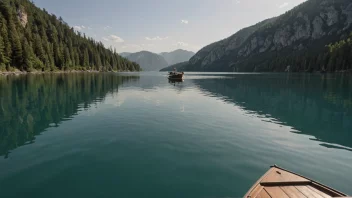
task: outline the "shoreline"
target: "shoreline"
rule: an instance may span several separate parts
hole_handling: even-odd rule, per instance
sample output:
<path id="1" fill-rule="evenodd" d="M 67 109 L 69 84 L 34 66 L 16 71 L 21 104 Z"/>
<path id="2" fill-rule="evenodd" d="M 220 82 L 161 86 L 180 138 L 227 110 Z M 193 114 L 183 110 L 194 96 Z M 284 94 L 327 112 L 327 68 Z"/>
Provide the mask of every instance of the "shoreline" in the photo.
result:
<path id="1" fill-rule="evenodd" d="M 88 70 L 78 70 L 60 71 L 61 70 L 55 71 L 31 71 L 33 72 L 22 71 L 16 70 L 18 71 L 14 71 L 8 72 L 10 71 L 3 72 L 5 71 L 0 71 L 0 76 L 14 75 L 18 75 L 35 74 L 52 74 L 69 73 L 100 73 L 107 72 L 105 73 L 120 72 L 129 72 L 127 71 L 106 71 Z"/>

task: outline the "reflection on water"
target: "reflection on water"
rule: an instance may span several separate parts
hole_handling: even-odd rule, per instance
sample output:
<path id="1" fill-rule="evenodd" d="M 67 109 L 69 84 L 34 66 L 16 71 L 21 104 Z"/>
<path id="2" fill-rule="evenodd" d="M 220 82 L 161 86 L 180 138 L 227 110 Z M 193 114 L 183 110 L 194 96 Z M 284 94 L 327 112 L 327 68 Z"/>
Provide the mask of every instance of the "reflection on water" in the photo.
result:
<path id="1" fill-rule="evenodd" d="M 190 87 L 199 87 L 205 96 L 216 97 L 226 102 L 232 103 L 242 108 L 249 114 L 271 119 L 265 121 L 291 126 L 295 129 L 294 133 L 315 136 L 310 140 L 322 142 L 321 146 L 352 151 L 352 94 L 351 90 L 352 82 L 351 76 L 339 75 L 309 75 L 291 74 L 287 75 L 275 74 L 262 75 L 258 74 L 247 75 L 222 73 L 216 74 L 199 73 L 187 74 L 186 80 L 169 80 L 161 76 L 140 76 L 128 73 L 123 75 L 107 74 L 102 75 L 88 74 L 58 74 L 7 76 L 0 77 L 0 126 L 7 126 L 0 128 L 0 154 L 8 158 L 9 151 L 19 146 L 33 143 L 36 136 L 50 127 L 57 127 L 63 121 L 72 119 L 79 111 L 88 109 L 93 104 L 101 102 L 108 93 L 117 93 L 120 85 L 140 87 L 144 90 L 155 90 L 159 87 L 166 86 L 167 81 L 179 93 Z"/>
<path id="2" fill-rule="evenodd" d="M 213 197 L 241 197 L 267 169 L 270 165 L 277 164 L 321 182 L 352 195 L 350 185 L 352 178 L 352 145 L 351 141 L 352 121 L 352 80 L 349 76 L 337 75 L 193 73 L 187 73 L 183 82 L 169 82 L 165 73 L 147 73 L 93 74 L 56 74 L 13 76 L 0 76 L 0 155 L 6 158 L 0 158 L 0 197 L 139 197 Z"/>
<path id="3" fill-rule="evenodd" d="M 287 75 L 277 74 L 267 74 L 265 75 L 237 75 L 231 79 L 208 79 L 194 80 L 193 82 L 197 85 L 210 96 L 217 97 L 241 107 L 249 114 L 254 114 L 259 117 L 270 118 L 274 118 L 273 122 L 278 122 L 285 125 L 291 126 L 297 130 L 295 133 L 306 134 L 316 137 L 312 140 L 322 142 L 321 146 L 333 148 L 345 149 L 351 151 L 352 145 L 352 92 L 350 91 L 352 87 L 352 77 L 343 75 L 311 75 L 291 74 Z"/>
<path id="4" fill-rule="evenodd" d="M 61 122 L 72 119 L 79 111 L 88 109 L 93 104 L 101 102 L 108 93 L 118 92 L 118 88 L 123 82 L 134 81 L 139 78 L 135 76 L 117 76 L 113 74 L 104 74 L 98 75 L 85 73 L 83 74 L 79 73 L 77 74 L 43 74 L 12 76 L 0 76 L 0 156 L 7 158 L 11 150 L 23 145 L 34 143 L 35 137 L 50 127 L 58 127 Z"/>

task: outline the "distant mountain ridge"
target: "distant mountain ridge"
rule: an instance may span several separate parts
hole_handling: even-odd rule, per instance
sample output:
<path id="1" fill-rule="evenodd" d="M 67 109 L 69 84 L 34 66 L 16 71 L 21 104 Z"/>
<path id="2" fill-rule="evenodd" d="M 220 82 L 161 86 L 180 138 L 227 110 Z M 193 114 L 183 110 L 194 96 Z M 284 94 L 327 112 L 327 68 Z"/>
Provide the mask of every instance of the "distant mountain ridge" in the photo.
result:
<path id="1" fill-rule="evenodd" d="M 128 56 L 132 54 L 133 53 L 125 52 L 121 52 L 123 53 L 119 53 L 119 55 L 126 58 Z"/>
<path id="2" fill-rule="evenodd" d="M 155 53 L 154 53 L 147 51 L 140 51 L 142 52 L 132 53 L 126 56 L 126 58 L 130 61 L 135 62 L 138 64 L 139 64 L 143 71 L 158 71 L 168 65 L 167 61 L 161 56 Z M 119 55 L 124 54 L 129 54 L 127 53 L 122 53 Z"/>
<path id="3" fill-rule="evenodd" d="M 195 53 L 190 51 L 180 49 L 170 52 L 163 52 L 159 54 L 164 57 L 164 58 L 168 63 L 168 65 L 172 65 L 183 62 L 188 61 Z"/>
<path id="4" fill-rule="evenodd" d="M 124 57 L 133 62 L 135 62 L 139 64 L 144 71 L 158 71 L 163 68 L 167 66 L 176 64 L 187 61 L 196 53 L 193 52 L 180 49 L 170 52 L 163 52 L 159 54 L 154 53 L 147 51 L 143 51 L 135 53 L 123 52 L 119 54 L 120 56 Z"/>
<path id="5" fill-rule="evenodd" d="M 239 71 L 254 72 L 267 71 L 282 72 L 289 68 L 292 71 L 329 71 L 352 70 L 352 45 L 351 38 L 348 38 L 352 30 L 352 0 L 309 0 L 280 16 L 265 20 L 252 26 L 243 29 L 231 36 L 227 38 L 209 45 L 203 48 L 194 55 L 188 62 L 181 65 L 185 71 Z"/>

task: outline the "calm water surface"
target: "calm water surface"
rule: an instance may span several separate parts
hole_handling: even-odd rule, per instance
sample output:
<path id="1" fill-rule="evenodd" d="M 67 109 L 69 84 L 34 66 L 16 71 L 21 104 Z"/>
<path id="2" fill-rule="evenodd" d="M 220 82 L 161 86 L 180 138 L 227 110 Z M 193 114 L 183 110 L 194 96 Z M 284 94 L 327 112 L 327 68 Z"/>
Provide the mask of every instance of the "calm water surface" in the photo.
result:
<path id="1" fill-rule="evenodd" d="M 183 83 L 168 82 L 164 73 L 139 73 L 110 74 L 58 74 L 11 76 L 0 76 L 0 197 L 33 197 L 37 198 L 52 197 L 133 197 L 218 198 L 241 197 L 270 166 L 276 164 L 309 177 L 346 193 L 352 195 L 352 77 L 345 75 L 257 74 L 188 73 Z"/>

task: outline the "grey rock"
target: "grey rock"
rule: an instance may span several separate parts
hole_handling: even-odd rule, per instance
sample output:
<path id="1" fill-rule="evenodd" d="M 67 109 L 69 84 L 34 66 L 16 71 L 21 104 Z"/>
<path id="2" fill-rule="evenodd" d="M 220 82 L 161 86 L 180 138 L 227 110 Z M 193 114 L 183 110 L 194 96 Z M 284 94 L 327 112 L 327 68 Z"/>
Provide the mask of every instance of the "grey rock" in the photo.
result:
<path id="1" fill-rule="evenodd" d="M 20 22 L 23 27 L 27 27 L 26 26 L 28 22 L 28 16 L 26 12 L 22 6 L 20 6 L 17 10 L 17 16 Z"/>
<path id="2" fill-rule="evenodd" d="M 222 48 L 216 48 L 215 50 L 211 51 L 209 55 L 205 57 L 205 59 L 203 60 L 201 65 L 204 66 L 208 64 L 212 63 L 217 60 L 221 58 L 225 53 L 225 50 Z"/>
<path id="3" fill-rule="evenodd" d="M 352 23 L 352 3 L 351 3 L 346 7 L 347 8 L 342 10 L 342 14 L 346 16 L 346 17 L 345 28 L 344 26 L 343 30 L 347 30 L 350 26 Z"/>
<path id="4" fill-rule="evenodd" d="M 299 50 L 303 50 L 305 48 L 303 44 L 300 44 L 297 49 Z"/>
<path id="5" fill-rule="evenodd" d="M 251 52 L 255 50 L 256 49 L 258 45 L 258 41 L 257 37 L 254 37 L 251 41 L 251 46 L 250 50 Z"/>
<path id="6" fill-rule="evenodd" d="M 262 53 L 268 50 L 272 44 L 272 41 L 273 37 L 274 36 L 270 35 L 265 39 L 265 41 L 263 45 L 259 50 L 260 53 Z"/>
<path id="7" fill-rule="evenodd" d="M 327 12 L 321 13 L 320 12 L 320 17 L 325 20 L 327 25 L 330 26 L 331 26 L 337 23 L 338 21 L 338 11 L 332 6 L 325 8 L 325 11 Z"/>
<path id="8" fill-rule="evenodd" d="M 331 29 L 328 33 L 328 35 L 331 35 L 335 33 L 335 31 L 336 33 L 338 29 L 336 28 Z"/>
<path id="9" fill-rule="evenodd" d="M 312 23 L 313 23 L 313 27 L 312 38 L 314 39 L 318 39 L 325 35 L 325 33 L 323 31 L 322 27 L 324 23 L 321 17 L 320 16 L 316 16 Z"/>
<path id="10" fill-rule="evenodd" d="M 280 29 L 275 33 L 273 41 L 274 45 L 275 45 L 279 47 L 285 47 L 292 44 L 291 40 L 289 39 L 291 35 L 290 33 L 291 29 L 290 25 L 288 25 L 283 28 Z"/>

